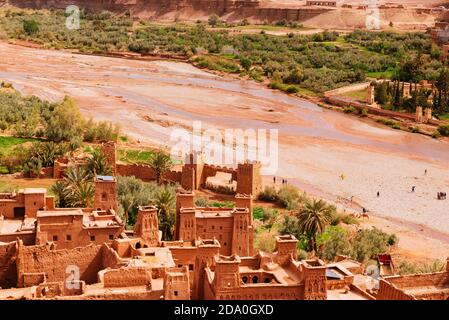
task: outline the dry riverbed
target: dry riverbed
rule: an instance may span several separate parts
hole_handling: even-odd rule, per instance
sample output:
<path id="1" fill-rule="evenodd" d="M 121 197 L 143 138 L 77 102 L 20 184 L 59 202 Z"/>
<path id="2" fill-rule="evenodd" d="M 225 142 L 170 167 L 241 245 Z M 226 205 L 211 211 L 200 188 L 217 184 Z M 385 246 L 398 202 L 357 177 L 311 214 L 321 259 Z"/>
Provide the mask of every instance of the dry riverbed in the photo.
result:
<path id="1" fill-rule="evenodd" d="M 68 95 L 74 98 L 84 115 L 95 119 L 119 122 L 126 134 L 145 143 L 156 145 L 171 145 L 169 137 L 174 127 L 191 128 L 193 120 L 201 120 L 204 127 L 225 128 L 279 129 L 279 169 L 275 176 L 288 178 L 289 182 L 311 193 L 334 202 L 349 211 L 358 211 L 363 205 L 373 215 L 405 221 L 416 227 L 411 231 L 418 234 L 427 230 L 425 237 L 431 237 L 433 230 L 443 233 L 449 233 L 449 218 L 448 201 L 438 201 L 436 197 L 437 191 L 449 191 L 449 144 L 426 137 L 390 129 L 380 125 L 367 123 L 340 113 L 320 108 L 313 103 L 266 88 L 256 83 L 217 76 L 197 69 L 188 64 L 163 61 L 148 62 L 74 54 L 63 52 L 20 47 L 0 42 L 0 79 L 10 82 L 24 94 L 33 94 L 49 100 L 58 100 Z M 449 241 L 437 237 L 441 246 L 448 248 Z M 412 186 L 416 186 L 416 192 L 411 192 Z M 347 202 L 353 196 L 353 204 Z"/>

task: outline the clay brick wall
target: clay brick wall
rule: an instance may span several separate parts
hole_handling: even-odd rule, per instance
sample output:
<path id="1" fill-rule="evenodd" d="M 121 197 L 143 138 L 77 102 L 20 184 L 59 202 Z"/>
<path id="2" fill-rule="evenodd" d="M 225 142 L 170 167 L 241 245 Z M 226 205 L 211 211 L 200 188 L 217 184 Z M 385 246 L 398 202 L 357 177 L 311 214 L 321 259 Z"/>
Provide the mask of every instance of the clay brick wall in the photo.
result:
<path id="1" fill-rule="evenodd" d="M 154 170 L 150 167 L 145 165 L 135 164 L 117 164 L 117 174 L 121 176 L 133 176 L 146 182 L 155 181 L 156 177 Z M 163 179 L 168 181 L 181 183 L 182 177 L 182 171 L 171 171 L 163 174 Z"/>
<path id="2" fill-rule="evenodd" d="M 410 296 L 406 294 L 401 290 L 393 286 L 384 280 L 382 278 L 380 281 L 379 291 L 376 297 L 377 300 L 413 300 L 413 297 Z"/>
<path id="3" fill-rule="evenodd" d="M 256 199 L 261 191 L 262 187 L 262 179 L 260 173 L 261 167 L 261 163 L 246 163 L 238 165 L 237 174 L 237 193 L 242 194 L 253 195 Z"/>
<path id="4" fill-rule="evenodd" d="M 449 285 L 449 272 L 438 272 L 440 273 L 426 274 L 421 274 L 409 275 L 394 277 L 390 277 L 386 280 L 392 284 L 399 288 L 415 287 L 422 286 L 440 286 Z"/>
<path id="5" fill-rule="evenodd" d="M 152 277 L 152 273 L 150 268 L 140 267 L 136 267 L 132 268 L 122 268 L 118 269 L 106 270 L 103 275 L 104 287 L 126 287 L 135 286 L 148 285 L 151 281 Z"/>
<path id="6" fill-rule="evenodd" d="M 203 187 L 207 180 L 207 178 L 216 176 L 217 173 L 220 172 L 231 174 L 233 180 L 237 180 L 237 170 L 236 170 L 232 168 L 217 166 L 204 164 L 200 185 Z"/>
<path id="7" fill-rule="evenodd" d="M 26 231 L 28 232 L 15 233 L 11 234 L 4 234 L 0 235 L 0 242 L 7 243 L 13 242 L 17 240 L 18 237 L 22 242 L 23 240 L 24 245 L 34 245 L 35 243 L 36 232 L 30 232 Z"/>
<path id="8" fill-rule="evenodd" d="M 17 280 L 16 255 L 17 254 L 16 249 L 16 242 L 14 242 L 4 245 L 0 245 L 0 288 L 4 289 L 8 288 L 15 287 Z"/>
<path id="9" fill-rule="evenodd" d="M 121 176 L 133 176 L 146 182 L 152 181 L 156 179 L 156 177 L 154 171 L 148 166 L 141 165 L 135 164 L 117 164 L 117 174 Z"/>
<path id="10" fill-rule="evenodd" d="M 95 283 L 97 279 L 97 273 L 103 268 L 102 263 L 102 246 L 98 245 L 96 246 L 92 245 L 87 247 L 64 250 L 50 250 L 50 248 L 44 245 L 40 246 L 33 246 L 29 247 L 20 245 L 16 263 L 17 263 L 18 287 L 24 286 L 24 273 L 37 273 L 44 272 L 47 278 L 47 281 L 52 282 L 65 281 L 69 275 L 66 272 L 67 267 L 72 265 L 78 267 L 80 272 L 80 280 L 84 281 L 88 284 Z"/>
<path id="11" fill-rule="evenodd" d="M 102 264 L 103 268 L 109 268 L 107 267 L 113 268 L 118 267 L 116 266 L 120 263 L 120 259 L 116 251 L 108 246 L 107 244 L 104 244 L 102 248 Z"/>

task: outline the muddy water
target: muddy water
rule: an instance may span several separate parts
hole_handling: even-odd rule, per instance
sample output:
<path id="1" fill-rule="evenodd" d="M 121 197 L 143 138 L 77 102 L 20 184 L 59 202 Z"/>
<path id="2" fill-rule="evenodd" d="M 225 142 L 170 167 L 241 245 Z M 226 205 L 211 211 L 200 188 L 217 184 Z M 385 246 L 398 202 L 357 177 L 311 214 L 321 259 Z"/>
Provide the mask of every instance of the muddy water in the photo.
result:
<path id="1" fill-rule="evenodd" d="M 120 122 L 124 131 L 137 139 L 163 145 L 170 145 L 169 136 L 175 126 L 190 127 L 193 120 L 201 120 L 204 127 L 233 128 L 270 128 L 279 130 L 280 140 L 279 169 L 277 175 L 291 179 L 290 181 L 318 195 L 329 195 L 330 200 L 354 196 L 361 205 L 378 214 L 405 219 L 441 230 L 449 231 L 447 203 L 434 200 L 436 192 L 449 189 L 449 145 L 423 136 L 411 134 L 361 122 L 356 118 L 322 109 L 312 103 L 268 89 L 256 83 L 219 77 L 199 70 L 187 64 L 163 61 L 148 62 L 79 55 L 64 52 L 30 49 L 0 43 L 0 79 L 12 82 L 17 89 L 26 94 L 34 94 L 46 99 L 59 100 L 68 95 L 74 98 L 84 114 L 97 120 Z M 409 189 L 411 185 L 416 185 L 417 192 L 411 196 Z M 383 192 L 381 199 L 374 196 L 379 189 Z M 428 175 L 422 176 L 424 169 L 430 170 Z"/>

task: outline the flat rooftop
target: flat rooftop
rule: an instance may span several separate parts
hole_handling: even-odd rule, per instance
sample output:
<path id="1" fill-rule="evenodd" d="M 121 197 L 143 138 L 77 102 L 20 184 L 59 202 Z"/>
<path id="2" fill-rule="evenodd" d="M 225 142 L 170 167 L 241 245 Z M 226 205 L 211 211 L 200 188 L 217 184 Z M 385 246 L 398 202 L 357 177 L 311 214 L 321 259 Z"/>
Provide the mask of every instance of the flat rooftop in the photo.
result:
<path id="1" fill-rule="evenodd" d="M 351 290 L 346 293 L 345 290 L 341 289 L 337 289 L 335 290 L 327 290 L 327 300 L 370 300 L 357 292 Z"/>
<path id="2" fill-rule="evenodd" d="M 24 188 L 26 189 L 21 189 L 20 188 L 19 193 L 28 194 L 40 194 L 44 193 L 44 195 L 47 191 L 47 189 L 43 188 Z"/>
<path id="3" fill-rule="evenodd" d="M 9 219 L 1 220 L 0 221 L 0 235 L 13 234 L 19 232 L 26 232 L 33 231 L 35 226 L 35 223 L 36 219 L 32 218 L 28 218 L 24 220 Z"/>
<path id="4" fill-rule="evenodd" d="M 38 211 L 37 213 L 37 217 L 49 217 L 68 216 L 81 216 L 84 214 L 81 209 L 75 209 L 71 210 L 52 210 Z"/>

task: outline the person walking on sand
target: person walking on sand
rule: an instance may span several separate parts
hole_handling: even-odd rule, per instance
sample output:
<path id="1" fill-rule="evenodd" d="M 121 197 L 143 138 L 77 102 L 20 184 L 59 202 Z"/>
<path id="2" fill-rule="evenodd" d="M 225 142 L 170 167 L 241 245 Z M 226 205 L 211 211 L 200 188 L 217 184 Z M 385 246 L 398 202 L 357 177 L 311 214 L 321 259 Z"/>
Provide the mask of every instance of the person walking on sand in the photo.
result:
<path id="1" fill-rule="evenodd" d="M 424 174 L 425 175 L 427 175 L 427 169 L 425 169 Z"/>
<path id="2" fill-rule="evenodd" d="M 276 177 L 274 175 L 273 179 L 273 183 L 276 184 Z"/>
<path id="3" fill-rule="evenodd" d="M 414 186 L 412 186 L 412 192 L 414 192 L 416 187 Z"/>
<path id="4" fill-rule="evenodd" d="M 377 195 L 377 197 L 380 197 L 380 192 L 378 190 Z"/>

